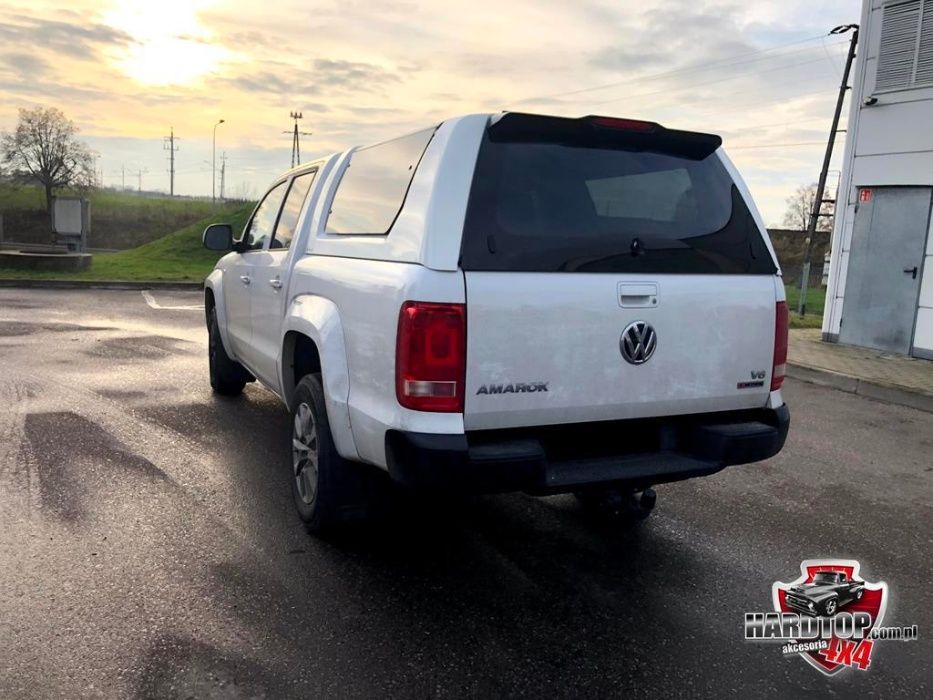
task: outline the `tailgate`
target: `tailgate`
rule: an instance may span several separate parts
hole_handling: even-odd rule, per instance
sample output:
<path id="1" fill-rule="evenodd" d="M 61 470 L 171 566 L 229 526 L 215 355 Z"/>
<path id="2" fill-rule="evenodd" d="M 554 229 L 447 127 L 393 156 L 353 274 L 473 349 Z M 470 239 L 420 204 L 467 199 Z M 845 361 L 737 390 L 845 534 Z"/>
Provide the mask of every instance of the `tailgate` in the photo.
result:
<path id="1" fill-rule="evenodd" d="M 776 264 L 765 236 L 718 151 L 721 140 L 713 135 L 669 130 L 656 124 L 600 117 L 573 119 L 508 113 L 491 121 L 480 147 L 464 226 L 460 263 L 466 279 L 467 361 L 464 422 L 467 430 L 635 418 L 763 407 L 769 394 L 774 349 Z"/>
<path id="2" fill-rule="evenodd" d="M 635 418 L 762 407 L 769 395 L 775 322 L 774 278 L 762 275 L 728 276 L 661 275 L 650 279 L 600 274 L 466 272 L 467 324 L 467 365 L 464 422 L 468 430 Z M 647 360 L 637 354 L 637 338 L 631 337 L 626 351 L 623 333 L 634 322 L 644 322 L 656 335 L 652 349 L 650 333 L 643 336 L 651 352 Z"/>

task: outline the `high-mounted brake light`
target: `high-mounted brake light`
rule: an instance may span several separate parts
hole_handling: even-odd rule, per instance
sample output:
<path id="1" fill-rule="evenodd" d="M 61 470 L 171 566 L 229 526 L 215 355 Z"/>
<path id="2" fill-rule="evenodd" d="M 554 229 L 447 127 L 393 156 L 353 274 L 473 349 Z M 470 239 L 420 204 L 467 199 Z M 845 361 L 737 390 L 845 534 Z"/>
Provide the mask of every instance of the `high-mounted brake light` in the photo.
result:
<path id="1" fill-rule="evenodd" d="M 466 329 L 465 306 L 461 304 L 431 303 L 407 301 L 400 308 L 397 336 L 396 363 L 396 391 L 399 404 L 412 410 L 439 412 L 463 412 L 466 356 Z"/>
<path id="2" fill-rule="evenodd" d="M 787 305 L 785 301 L 776 303 L 774 353 L 771 380 L 771 391 L 780 389 L 785 378 L 788 347 L 788 332 L 789 322 Z"/>
<path id="3" fill-rule="evenodd" d="M 642 132 L 652 132 L 659 128 L 659 125 L 653 122 L 637 120 L 603 117 L 590 117 L 589 120 L 592 124 L 606 128 Z"/>

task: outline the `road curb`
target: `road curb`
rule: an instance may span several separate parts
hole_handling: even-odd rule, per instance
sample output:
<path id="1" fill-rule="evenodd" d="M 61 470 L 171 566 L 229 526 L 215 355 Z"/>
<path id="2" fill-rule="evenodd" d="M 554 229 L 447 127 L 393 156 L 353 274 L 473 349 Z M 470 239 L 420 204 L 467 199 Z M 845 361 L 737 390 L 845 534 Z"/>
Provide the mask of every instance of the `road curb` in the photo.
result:
<path id="1" fill-rule="evenodd" d="M 198 291 L 203 289 L 203 283 L 197 282 L 168 282 L 154 281 L 148 282 L 116 281 L 52 280 L 0 279 L 0 288 L 53 289 L 90 289 L 113 290 L 153 290 L 176 291 Z"/>
<path id="2" fill-rule="evenodd" d="M 787 376 L 801 381 L 824 386 L 882 401 L 933 413 L 933 395 L 897 386 L 874 382 L 824 369 L 788 363 Z"/>

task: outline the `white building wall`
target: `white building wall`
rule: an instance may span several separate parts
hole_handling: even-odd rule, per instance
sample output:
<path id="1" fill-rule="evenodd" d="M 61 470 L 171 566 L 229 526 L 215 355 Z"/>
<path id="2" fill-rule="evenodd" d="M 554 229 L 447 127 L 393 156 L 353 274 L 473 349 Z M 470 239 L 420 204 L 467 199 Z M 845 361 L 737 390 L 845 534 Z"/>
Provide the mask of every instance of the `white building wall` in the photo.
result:
<path id="1" fill-rule="evenodd" d="M 933 187 L 933 87 L 890 91 L 875 91 L 876 66 L 880 45 L 884 0 L 864 0 L 862 9 L 860 37 L 850 99 L 850 109 L 840 188 L 839 202 L 831 246 L 832 255 L 822 331 L 824 339 L 835 340 L 839 334 L 858 188 L 905 185 Z M 928 238 L 914 342 L 916 353 L 933 359 L 933 233 Z M 863 104 L 870 96 L 878 100 L 873 106 Z"/>
<path id="2" fill-rule="evenodd" d="M 933 220 L 932 218 L 927 240 L 926 256 L 924 262 L 919 305 L 914 341 L 915 353 L 928 359 L 933 359 Z"/>

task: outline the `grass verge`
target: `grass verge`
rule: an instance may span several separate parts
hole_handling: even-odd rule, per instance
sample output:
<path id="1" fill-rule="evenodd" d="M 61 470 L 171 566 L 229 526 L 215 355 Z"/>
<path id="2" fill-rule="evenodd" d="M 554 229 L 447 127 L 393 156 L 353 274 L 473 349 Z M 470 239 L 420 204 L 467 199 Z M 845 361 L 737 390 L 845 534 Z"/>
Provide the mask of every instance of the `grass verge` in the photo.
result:
<path id="1" fill-rule="evenodd" d="M 201 243 L 201 235 L 205 227 L 217 219 L 212 216 L 149 243 L 133 249 L 114 253 L 94 254 L 90 270 L 78 272 L 62 272 L 19 270 L 0 267 L 0 279 L 112 281 L 202 281 L 212 269 L 220 255 L 215 252 L 204 249 Z M 241 231 L 251 211 L 251 206 L 245 206 L 222 217 L 224 221 L 231 224 L 235 231 Z"/>
<path id="2" fill-rule="evenodd" d="M 826 291 L 823 287 L 809 288 L 807 294 L 807 314 L 801 318 L 797 311 L 800 295 L 799 287 L 786 284 L 785 289 L 789 312 L 789 325 L 791 329 L 808 328 L 821 328 Z"/>

